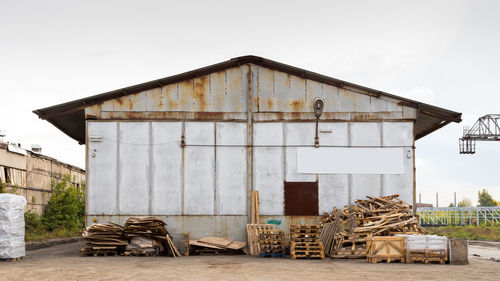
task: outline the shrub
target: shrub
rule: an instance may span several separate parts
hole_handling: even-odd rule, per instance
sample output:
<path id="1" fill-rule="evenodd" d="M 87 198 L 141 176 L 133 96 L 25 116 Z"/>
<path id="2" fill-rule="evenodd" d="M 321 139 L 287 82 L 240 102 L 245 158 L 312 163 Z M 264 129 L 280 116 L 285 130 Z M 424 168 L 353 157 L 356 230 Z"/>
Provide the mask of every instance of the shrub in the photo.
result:
<path id="1" fill-rule="evenodd" d="M 77 187 L 71 184 L 70 175 L 66 175 L 60 183 L 52 182 L 52 187 L 54 192 L 49 200 L 42 218 L 42 223 L 48 231 L 53 231 L 57 229 L 63 229 L 76 231 L 81 229 L 84 225 L 85 206 L 84 191 L 84 186 L 82 183 L 82 187 Z"/>
<path id="2" fill-rule="evenodd" d="M 45 230 L 44 229 L 41 218 L 37 213 L 33 212 L 32 213 L 31 210 L 24 213 L 25 225 L 25 229 L 27 233 L 33 233 L 41 231 Z"/>

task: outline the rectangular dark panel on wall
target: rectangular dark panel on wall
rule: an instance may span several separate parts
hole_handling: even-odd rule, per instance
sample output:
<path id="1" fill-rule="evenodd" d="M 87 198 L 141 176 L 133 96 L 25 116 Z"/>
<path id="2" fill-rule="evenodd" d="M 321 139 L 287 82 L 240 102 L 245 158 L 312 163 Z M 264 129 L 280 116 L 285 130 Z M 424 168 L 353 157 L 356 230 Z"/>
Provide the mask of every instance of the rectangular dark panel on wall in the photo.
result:
<path id="1" fill-rule="evenodd" d="M 284 185 L 285 211 L 285 215 L 318 215 L 318 182 L 285 182 Z"/>

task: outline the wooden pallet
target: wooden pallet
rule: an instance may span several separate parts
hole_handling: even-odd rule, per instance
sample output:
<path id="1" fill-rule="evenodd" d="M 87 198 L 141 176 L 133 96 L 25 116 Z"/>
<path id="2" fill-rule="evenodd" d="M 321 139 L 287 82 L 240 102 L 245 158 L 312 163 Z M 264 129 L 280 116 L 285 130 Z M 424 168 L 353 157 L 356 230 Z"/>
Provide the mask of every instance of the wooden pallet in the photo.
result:
<path id="1" fill-rule="evenodd" d="M 247 231 L 247 238 L 248 246 L 250 251 L 250 255 L 259 255 L 260 251 L 259 243 L 259 231 L 264 230 L 274 230 L 274 225 L 268 224 L 248 224 L 246 225 Z"/>
<path id="2" fill-rule="evenodd" d="M 320 252 L 322 253 L 308 254 L 303 254 L 299 253 L 291 254 L 291 259 L 319 259 L 323 260 L 325 258 L 324 253 L 325 252 Z"/>
<path id="3" fill-rule="evenodd" d="M 323 243 L 319 241 L 311 242 L 297 242 L 293 241 L 291 242 L 290 253 L 292 259 L 303 258 L 319 258 L 324 259 L 324 248 Z"/>
<path id="4" fill-rule="evenodd" d="M 284 253 L 260 253 L 260 256 L 263 258 L 267 257 L 274 258 L 285 258 L 286 256 L 286 254 Z"/>
<path id="5" fill-rule="evenodd" d="M 0 262 L 17 262 L 22 260 L 26 257 L 22 256 L 21 257 L 11 258 L 0 258 Z"/>

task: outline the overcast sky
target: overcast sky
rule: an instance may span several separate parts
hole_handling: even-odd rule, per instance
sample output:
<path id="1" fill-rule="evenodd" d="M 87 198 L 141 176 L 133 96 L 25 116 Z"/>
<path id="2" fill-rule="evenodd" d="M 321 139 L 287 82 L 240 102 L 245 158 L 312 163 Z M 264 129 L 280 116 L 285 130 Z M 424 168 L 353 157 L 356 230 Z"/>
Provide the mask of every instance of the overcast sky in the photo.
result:
<path id="1" fill-rule="evenodd" d="M 81 167 L 85 165 L 85 148 L 45 121 L 38 119 L 32 110 L 176 74 L 243 55 L 253 54 L 344 80 L 418 100 L 463 113 L 463 123 L 449 125 L 417 141 L 417 194 L 422 193 L 422 202 L 435 203 L 435 192 L 439 192 L 441 207 L 453 201 L 453 192 L 457 192 L 458 201 L 466 197 L 477 203 L 477 190 L 485 188 L 500 201 L 500 143 L 477 143 L 477 155 L 458 155 L 458 140 L 464 125 L 472 126 L 479 116 L 500 111 L 500 1 L 254 1 L 40 1 L 0 1 L 0 129 L 8 131 L 6 140 L 19 142 L 27 149 L 34 143 L 42 145 L 44 154 Z"/>

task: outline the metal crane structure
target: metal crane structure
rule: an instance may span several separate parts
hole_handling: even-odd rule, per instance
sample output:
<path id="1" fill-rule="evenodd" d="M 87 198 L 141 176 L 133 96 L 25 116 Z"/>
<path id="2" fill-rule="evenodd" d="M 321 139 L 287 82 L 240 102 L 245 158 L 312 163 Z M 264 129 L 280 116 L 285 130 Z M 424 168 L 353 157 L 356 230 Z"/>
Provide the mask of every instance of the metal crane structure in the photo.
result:
<path id="1" fill-rule="evenodd" d="M 476 141 L 500 141 L 500 114 L 489 114 L 479 118 L 476 122 L 472 127 L 473 128 L 464 127 L 463 136 L 459 140 L 459 146 L 460 154 L 475 154 Z"/>

